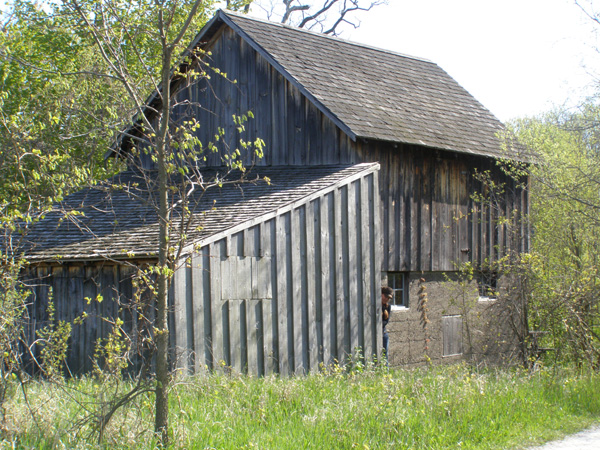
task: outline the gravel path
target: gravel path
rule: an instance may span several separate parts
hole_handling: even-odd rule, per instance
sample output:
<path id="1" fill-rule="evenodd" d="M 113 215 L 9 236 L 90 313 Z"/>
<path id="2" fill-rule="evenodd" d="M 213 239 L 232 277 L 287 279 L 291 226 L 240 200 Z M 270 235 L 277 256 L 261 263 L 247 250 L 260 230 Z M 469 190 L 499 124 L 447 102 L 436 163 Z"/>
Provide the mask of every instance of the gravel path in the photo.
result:
<path id="1" fill-rule="evenodd" d="M 538 447 L 531 448 L 528 450 L 600 450 L 600 425 L 596 425 L 596 426 L 572 435 L 568 436 L 561 440 L 553 441 Z"/>

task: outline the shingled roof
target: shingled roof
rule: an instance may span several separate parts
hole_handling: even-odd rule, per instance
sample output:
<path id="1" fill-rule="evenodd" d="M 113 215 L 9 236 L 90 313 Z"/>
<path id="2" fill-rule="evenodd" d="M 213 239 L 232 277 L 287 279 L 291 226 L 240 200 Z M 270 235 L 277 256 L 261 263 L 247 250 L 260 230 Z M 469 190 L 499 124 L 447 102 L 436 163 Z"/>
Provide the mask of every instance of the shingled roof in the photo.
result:
<path id="1" fill-rule="evenodd" d="M 508 157 L 497 134 L 503 132 L 504 127 L 500 121 L 442 69 L 433 62 L 332 37 L 325 35 L 229 12 L 219 11 L 197 36 L 192 46 L 201 45 L 212 37 L 223 24 L 232 28 L 277 69 L 353 139 L 361 138 L 422 145 L 434 148 L 495 157 Z"/>
<path id="2" fill-rule="evenodd" d="M 145 173 L 144 179 L 139 172 L 128 171 L 120 174 L 107 185 L 127 186 L 127 189 L 107 189 L 96 187 L 81 190 L 67 197 L 64 202 L 29 231 L 25 248 L 26 257 L 30 262 L 135 258 L 155 258 L 158 251 L 158 227 L 157 216 L 152 199 L 155 194 L 152 189 L 139 188 L 151 184 L 157 174 Z M 248 181 L 257 178 L 251 171 L 244 182 L 234 182 L 240 179 L 240 172 L 230 173 L 225 180 L 232 180 L 220 188 L 215 186 L 203 191 L 198 187 L 194 192 L 190 203 L 194 205 L 194 218 L 189 229 L 186 242 L 190 245 L 200 243 L 204 245 L 288 210 L 351 181 L 379 169 L 377 162 L 350 166 L 260 167 L 259 174 L 261 178 L 267 177 L 271 181 Z M 202 169 L 202 175 L 205 180 L 213 179 L 217 172 L 213 169 Z M 64 216 L 68 211 L 78 211 L 77 215 Z"/>

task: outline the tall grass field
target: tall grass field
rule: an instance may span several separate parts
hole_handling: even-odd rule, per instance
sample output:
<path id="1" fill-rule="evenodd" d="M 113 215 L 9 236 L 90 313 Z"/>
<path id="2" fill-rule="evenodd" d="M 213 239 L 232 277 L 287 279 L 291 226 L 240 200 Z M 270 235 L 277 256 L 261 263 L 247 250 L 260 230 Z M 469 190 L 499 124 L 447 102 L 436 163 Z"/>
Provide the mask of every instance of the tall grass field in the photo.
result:
<path id="1" fill-rule="evenodd" d="M 172 448 L 181 449 L 517 449 L 527 448 L 578 430 L 600 421 L 600 375 L 593 373 L 583 373 L 572 370 L 539 370 L 533 373 L 517 369 L 477 370 L 466 365 L 405 370 L 366 369 L 347 371 L 338 368 L 306 376 L 287 378 L 270 377 L 262 378 L 218 374 L 179 379 L 171 393 Z M 153 397 L 149 392 L 141 395 L 113 416 L 99 444 L 95 428 L 85 419 L 98 412 L 98 399 L 110 396 L 112 387 L 95 384 L 90 378 L 59 383 L 30 381 L 26 386 L 25 393 L 16 385 L 4 407 L 0 448 L 122 448 L 153 449 Z"/>

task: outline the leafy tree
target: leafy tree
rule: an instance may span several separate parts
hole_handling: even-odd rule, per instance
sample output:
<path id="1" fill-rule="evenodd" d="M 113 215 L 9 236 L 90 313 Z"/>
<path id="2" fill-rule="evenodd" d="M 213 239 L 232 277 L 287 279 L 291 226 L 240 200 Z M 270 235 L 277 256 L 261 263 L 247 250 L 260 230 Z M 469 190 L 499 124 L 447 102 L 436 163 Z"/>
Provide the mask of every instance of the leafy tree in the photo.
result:
<path id="1" fill-rule="evenodd" d="M 4 180 L 18 179 L 16 185 L 6 182 L 0 187 L 6 195 L 5 210 L 15 211 L 20 223 L 25 216 L 59 203 L 66 194 L 88 182 L 98 183 L 124 164 L 104 166 L 103 157 L 117 137 L 120 143 L 131 143 L 130 152 L 122 154 L 130 168 L 140 169 L 140 154 L 150 154 L 158 173 L 140 171 L 139 184 L 133 188 L 111 181 L 102 183 L 113 189 L 129 189 L 130 194 L 153 201 L 159 224 L 158 264 L 151 268 L 153 276 L 144 278 L 153 281 L 157 314 L 153 327 L 156 344 L 156 412 L 155 429 L 164 445 L 168 442 L 168 395 L 169 385 L 167 299 L 169 285 L 185 241 L 185 230 L 193 213 L 188 193 L 195 189 L 203 190 L 221 183 L 220 179 L 204 180 L 197 169 L 204 148 L 193 134 L 198 125 L 193 119 L 178 122 L 172 119 L 172 110 L 177 107 L 177 85 L 187 86 L 205 77 L 207 68 L 195 50 L 181 56 L 192 37 L 213 13 L 216 2 L 209 0 L 144 1 L 124 3 L 117 0 L 95 1 L 66 0 L 58 3 L 17 2 L 3 29 L 3 63 L 0 67 L 3 130 L 1 134 Z M 228 170 L 242 168 L 236 150 L 227 160 Z M 185 58 L 189 70 L 184 73 L 175 69 Z M 261 150 L 259 140 L 242 147 Z M 238 128 L 243 128 L 246 117 L 236 118 Z M 153 92 L 155 101 L 148 103 L 147 98 Z"/>
<path id="2" fill-rule="evenodd" d="M 531 220 L 533 231 L 531 266 L 533 281 L 529 318 L 533 327 L 549 334 L 546 338 L 550 346 L 557 349 L 558 357 L 600 368 L 600 347 L 599 310 L 600 280 L 599 275 L 600 247 L 597 237 L 600 231 L 600 198 L 598 194 L 600 187 L 600 136 L 597 125 L 598 107 L 592 103 L 575 112 L 551 113 L 539 118 L 522 120 L 515 123 L 514 128 L 521 141 L 537 152 L 536 164 L 531 167 Z"/>

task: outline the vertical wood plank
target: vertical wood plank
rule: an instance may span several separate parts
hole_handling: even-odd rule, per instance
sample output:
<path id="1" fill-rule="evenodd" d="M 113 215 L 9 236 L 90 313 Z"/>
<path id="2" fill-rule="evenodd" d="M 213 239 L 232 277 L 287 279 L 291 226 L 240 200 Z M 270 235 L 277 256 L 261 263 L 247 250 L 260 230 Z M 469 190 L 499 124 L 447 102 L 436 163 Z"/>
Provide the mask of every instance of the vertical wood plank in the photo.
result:
<path id="1" fill-rule="evenodd" d="M 354 355 L 358 348 L 362 347 L 363 339 L 359 337 L 360 333 L 359 320 L 359 303 L 362 302 L 362 284 L 359 279 L 361 272 L 356 265 L 361 260 L 360 249 L 360 231 L 361 227 L 360 218 L 360 190 L 356 189 L 361 187 L 359 182 L 354 182 L 347 186 L 347 192 L 348 236 L 347 234 L 348 242 L 348 298 L 347 302 L 349 333 L 349 346 L 348 350 L 351 355 Z"/>
<path id="2" fill-rule="evenodd" d="M 175 363 L 177 368 L 187 372 L 189 370 L 188 363 L 188 344 L 187 340 L 188 318 L 186 303 L 186 270 L 185 263 L 176 269 L 173 282 L 173 309 L 175 327 L 172 331 L 174 338 L 176 352 Z"/>
<path id="3" fill-rule="evenodd" d="M 229 331 L 230 353 L 230 358 L 228 365 L 238 373 L 242 373 L 243 368 L 242 365 L 242 355 L 241 357 L 242 350 L 241 327 L 241 311 L 244 306 L 244 301 L 236 299 L 235 300 L 229 299 L 227 302 L 229 309 Z"/>
<path id="4" fill-rule="evenodd" d="M 316 234 L 320 235 L 317 222 L 318 212 L 318 208 L 317 201 L 314 201 L 305 207 L 307 211 L 306 222 L 306 264 L 307 316 L 309 365 L 309 369 L 314 372 L 318 367 L 319 342 L 317 338 L 317 319 L 316 309 L 317 287 L 316 288 L 317 268 L 319 267 L 317 255 L 320 255 Z M 315 234 L 315 227 L 319 231 Z"/>
<path id="5" fill-rule="evenodd" d="M 303 244 L 305 227 L 303 223 L 303 219 L 305 210 L 303 206 L 292 211 L 291 216 L 292 220 L 291 227 L 291 254 L 292 272 L 291 277 L 288 281 L 292 288 L 292 301 L 293 309 L 291 326 L 293 330 L 292 336 L 294 352 L 294 373 L 299 374 L 303 374 L 306 367 L 308 358 L 307 351 L 307 346 L 305 341 L 306 319 L 306 302 L 303 272 L 303 260 L 305 261 Z"/>
<path id="6" fill-rule="evenodd" d="M 100 336 L 100 320 L 98 313 L 98 304 L 95 300 L 99 292 L 98 285 L 96 280 L 98 276 L 98 268 L 96 264 L 85 265 L 84 273 L 83 288 L 83 296 L 91 300 L 85 309 L 88 314 L 85 324 L 85 335 L 84 352 L 87 356 L 84 360 L 83 368 L 85 372 L 90 371 L 92 367 L 91 355 L 93 355 L 95 342 Z"/>
<path id="7" fill-rule="evenodd" d="M 373 200 L 372 196 L 374 192 L 369 188 L 372 181 L 372 174 L 360 180 L 360 225 L 359 232 L 361 237 L 360 242 L 361 248 L 360 253 L 361 255 L 358 269 L 362 271 L 362 278 L 361 301 L 359 304 L 359 313 L 362 317 L 363 353 L 366 359 L 370 361 L 375 352 L 373 345 L 373 315 L 370 309 L 373 294 L 371 286 L 374 280 L 374 247 L 373 227 L 375 226 L 374 219 L 371 213 Z"/>
<path id="8" fill-rule="evenodd" d="M 278 353 L 279 373 L 285 376 L 290 374 L 290 357 L 288 349 L 288 302 L 286 285 L 287 287 L 287 237 L 286 216 L 278 216 L 276 219 L 277 232 L 276 230 L 276 248 L 277 256 L 276 260 L 277 270 L 277 296 L 276 300 L 277 304 L 278 341 L 277 343 Z"/>
<path id="9" fill-rule="evenodd" d="M 262 301 L 257 299 L 255 299 L 246 301 L 246 313 L 247 347 L 247 371 L 249 375 L 256 376 L 262 375 L 264 370 L 263 368 L 262 357 L 261 358 L 261 363 L 259 364 L 259 349 L 262 350 L 262 339 L 258 338 L 262 335 Z M 262 351 L 260 353 L 262 356 Z"/>
<path id="10" fill-rule="evenodd" d="M 209 268 L 207 264 L 209 257 L 209 248 L 205 246 L 192 254 L 191 266 L 192 274 L 192 295 L 193 303 L 192 307 L 193 311 L 193 327 L 194 331 L 193 340 L 195 353 L 194 366 L 195 373 L 205 373 L 207 366 L 207 358 L 205 338 L 206 329 L 205 325 L 206 319 L 205 315 L 211 312 L 205 308 L 205 303 L 210 302 L 210 297 L 207 288 L 209 288 Z"/>
<path id="11" fill-rule="evenodd" d="M 71 312 L 72 320 L 80 316 L 84 309 L 83 290 L 83 285 L 82 266 L 78 265 L 70 265 L 66 273 L 68 277 L 66 285 L 67 289 L 67 296 L 66 300 L 71 304 Z M 87 356 L 84 352 L 83 345 L 84 336 L 83 325 L 73 325 L 71 336 L 71 369 L 73 374 L 80 374 Z"/>
<path id="12" fill-rule="evenodd" d="M 221 251 L 222 243 L 215 243 L 209 245 L 210 263 L 210 279 L 211 301 L 211 334 L 212 366 L 216 371 L 222 367 L 222 363 L 225 362 L 223 328 L 223 304 L 221 288 Z"/>
<path id="13" fill-rule="evenodd" d="M 335 357 L 335 348 L 336 344 L 335 337 L 336 332 L 335 307 L 335 288 L 336 284 L 335 275 L 335 228 L 334 197 L 333 193 L 328 193 L 321 203 L 321 256 L 322 262 L 321 266 L 322 270 L 321 276 L 322 284 L 322 302 L 321 306 L 323 337 L 323 364 L 330 365 Z"/>
<path id="14" fill-rule="evenodd" d="M 432 271 L 432 260 L 433 256 L 432 245 L 432 232 L 433 228 L 432 221 L 433 189 L 432 190 L 434 174 L 433 176 L 434 167 L 429 163 L 429 159 L 421 158 L 422 167 L 419 173 L 419 183 L 421 187 L 421 221 L 422 226 L 421 233 L 421 245 L 420 260 L 417 266 L 419 270 L 428 271 Z"/>
<path id="15" fill-rule="evenodd" d="M 380 285 L 381 278 L 382 242 L 380 222 L 380 214 L 381 208 L 379 195 L 376 195 L 379 179 L 378 172 L 374 172 L 372 176 L 373 178 L 372 184 L 369 188 L 373 191 L 368 195 L 372 201 L 370 202 L 371 212 L 373 219 L 372 235 L 373 249 L 373 267 L 376 277 L 372 285 L 373 291 L 371 297 L 371 310 L 373 314 L 373 318 L 372 322 L 373 326 L 374 346 L 374 350 L 377 355 L 381 355 L 382 341 L 381 302 L 379 300 L 378 290 Z"/>
<path id="16" fill-rule="evenodd" d="M 345 311 L 344 306 L 345 302 L 344 255 L 344 238 L 345 216 L 342 203 L 342 189 L 337 189 L 334 194 L 334 201 L 335 229 L 334 233 L 335 241 L 336 262 L 334 274 L 336 280 L 335 305 L 336 329 L 335 344 L 335 357 L 339 363 L 343 363 L 345 359 L 344 343 L 346 334 L 345 319 Z"/>

